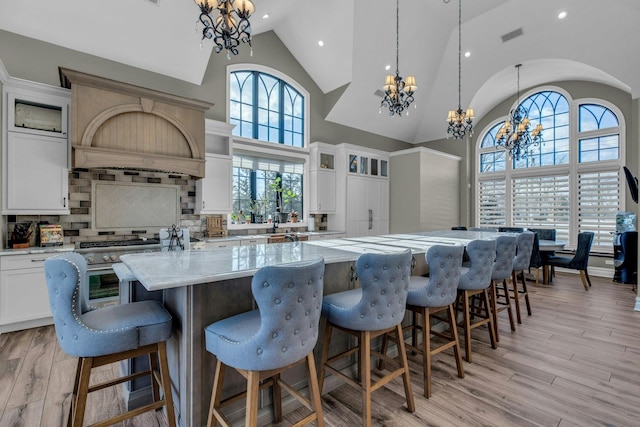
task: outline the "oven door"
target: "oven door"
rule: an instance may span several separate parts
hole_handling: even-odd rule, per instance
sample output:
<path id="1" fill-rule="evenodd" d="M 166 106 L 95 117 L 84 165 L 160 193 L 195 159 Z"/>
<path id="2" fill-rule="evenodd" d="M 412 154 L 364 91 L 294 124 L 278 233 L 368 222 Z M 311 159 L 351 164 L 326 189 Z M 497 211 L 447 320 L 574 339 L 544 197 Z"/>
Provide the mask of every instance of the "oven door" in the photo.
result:
<path id="1" fill-rule="evenodd" d="M 97 267 L 89 269 L 87 272 L 89 286 L 88 299 L 89 306 L 99 307 L 107 305 L 119 304 L 119 279 L 110 266 L 105 266 L 103 267 Z"/>

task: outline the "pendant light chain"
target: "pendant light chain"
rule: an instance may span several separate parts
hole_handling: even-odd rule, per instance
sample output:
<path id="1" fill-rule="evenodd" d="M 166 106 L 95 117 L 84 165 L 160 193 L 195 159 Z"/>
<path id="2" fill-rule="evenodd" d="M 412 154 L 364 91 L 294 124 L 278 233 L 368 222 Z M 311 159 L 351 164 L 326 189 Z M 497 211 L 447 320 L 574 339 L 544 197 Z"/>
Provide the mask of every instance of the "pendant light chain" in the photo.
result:
<path id="1" fill-rule="evenodd" d="M 459 0 L 459 4 L 458 23 L 459 21 L 458 30 L 458 69 L 458 109 L 461 110 L 461 45 L 462 47 L 461 38 L 461 9 L 462 11 L 461 4 L 462 0 Z"/>

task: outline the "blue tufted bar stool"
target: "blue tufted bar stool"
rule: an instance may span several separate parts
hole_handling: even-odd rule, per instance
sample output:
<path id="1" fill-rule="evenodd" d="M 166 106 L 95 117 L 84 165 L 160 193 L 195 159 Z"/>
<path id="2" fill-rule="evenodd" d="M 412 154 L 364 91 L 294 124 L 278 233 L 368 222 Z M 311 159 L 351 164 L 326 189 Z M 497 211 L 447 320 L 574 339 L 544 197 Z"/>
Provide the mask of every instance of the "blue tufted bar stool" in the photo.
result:
<path id="1" fill-rule="evenodd" d="M 315 260 L 260 268 L 252 280 L 252 292 L 258 306 L 257 310 L 239 314 L 216 322 L 205 328 L 206 349 L 217 358 L 207 426 L 215 426 L 219 423 L 226 426 L 232 425 L 220 409 L 242 396 L 246 394 L 245 426 L 257 426 L 260 388 L 273 387 L 274 418 L 276 422 L 282 422 L 281 396 L 280 386 L 313 412 L 294 425 L 303 425 L 315 421 L 318 427 L 324 425 L 313 350 L 318 338 L 318 327 L 321 314 L 323 290 L 324 260 L 320 258 Z M 307 367 L 310 400 L 303 396 L 280 378 L 280 373 L 305 362 Z M 221 399 L 226 367 L 232 367 L 247 380 L 247 391 L 242 394 Z"/>
<path id="2" fill-rule="evenodd" d="M 88 393 L 119 384 L 144 375 L 151 375 L 153 403 L 129 411 L 100 422 L 99 425 L 111 425 L 151 410 L 158 410 L 165 406 L 169 426 L 176 426 L 165 342 L 172 334 L 172 317 L 158 301 L 146 301 L 100 308 L 84 312 L 82 302 L 88 287 L 86 271 L 87 263 L 81 255 L 72 252 L 47 259 L 44 266 L 51 310 L 60 347 L 69 355 L 79 357 L 69 415 L 68 426 L 81 427 L 83 424 Z M 89 385 L 92 368 L 144 355 L 148 357 L 151 369 L 102 383 Z M 164 394 L 161 399 L 160 388 Z"/>
<path id="3" fill-rule="evenodd" d="M 516 311 L 517 323 L 522 323 L 521 319 L 520 302 L 520 297 L 524 297 L 528 316 L 532 314 L 524 273 L 524 271 L 529 269 L 534 243 L 535 233 L 528 231 L 519 234 L 517 238 L 516 249 L 516 253 L 513 264 L 512 273 L 512 281 L 511 296 L 514 300 Z M 518 278 L 521 278 L 521 288 L 518 287 Z"/>
<path id="4" fill-rule="evenodd" d="M 377 254 L 362 254 L 356 262 L 356 271 L 362 287 L 325 296 L 322 305 L 322 314 L 327 320 L 323 343 L 321 361 L 319 371 L 319 386 L 321 391 L 327 370 L 361 390 L 363 426 L 371 426 L 371 393 L 400 375 L 403 379 L 406 399 L 409 412 L 414 412 L 415 408 L 410 381 L 410 376 L 401 324 L 404 318 L 412 257 L 410 249 L 399 253 Z M 371 349 L 371 339 L 390 333 L 395 331 L 398 344 L 398 357 L 393 359 Z M 357 347 L 345 351 L 329 358 L 331 336 L 333 329 L 338 329 L 358 339 Z M 351 378 L 332 366 L 335 361 L 351 355 L 357 352 L 359 356 L 358 361 L 358 374 L 355 380 Z M 395 368 L 372 385 L 371 372 L 371 358 L 372 354 Z"/>
<path id="5" fill-rule="evenodd" d="M 504 236 L 499 236 L 496 240 L 496 256 L 493 268 L 491 286 L 491 300 L 496 341 L 499 341 L 498 314 L 507 309 L 511 330 L 516 331 L 511 304 L 511 299 L 508 288 L 507 279 L 511 279 L 513 268 L 513 262 L 516 255 L 517 243 L 517 239 L 516 235 L 508 235 Z"/>
<path id="6" fill-rule="evenodd" d="M 471 330 L 487 324 L 492 348 L 496 348 L 495 328 L 493 322 L 493 316 L 488 292 L 491 286 L 491 280 L 496 252 L 496 240 L 490 240 L 474 240 L 467 245 L 466 250 L 470 262 L 464 264 L 461 270 L 457 291 L 458 295 L 458 306 L 462 306 L 463 317 L 458 326 L 462 327 L 464 335 L 465 353 L 466 362 L 472 362 L 471 347 Z M 480 300 L 478 305 L 472 306 L 469 301 L 474 297 Z"/>
<path id="7" fill-rule="evenodd" d="M 454 306 L 456 300 L 459 279 L 464 251 L 464 245 L 436 245 L 429 248 L 425 256 L 429 269 L 429 277 L 417 276 L 411 276 L 407 299 L 407 309 L 413 313 L 413 323 L 408 327 L 412 332 L 412 345 L 407 345 L 410 349 L 423 355 L 423 367 L 424 397 L 431 397 L 431 357 L 443 351 L 453 347 L 459 377 L 464 379 L 464 373 L 457 330 L 457 325 Z M 432 317 L 447 322 L 449 329 L 449 334 L 432 329 Z M 445 341 L 432 348 L 431 335 L 441 338 Z M 417 345 L 418 330 L 422 331 L 422 346 Z M 417 325 L 417 314 L 421 319 L 421 323 Z M 436 316 L 444 312 L 446 318 Z"/>

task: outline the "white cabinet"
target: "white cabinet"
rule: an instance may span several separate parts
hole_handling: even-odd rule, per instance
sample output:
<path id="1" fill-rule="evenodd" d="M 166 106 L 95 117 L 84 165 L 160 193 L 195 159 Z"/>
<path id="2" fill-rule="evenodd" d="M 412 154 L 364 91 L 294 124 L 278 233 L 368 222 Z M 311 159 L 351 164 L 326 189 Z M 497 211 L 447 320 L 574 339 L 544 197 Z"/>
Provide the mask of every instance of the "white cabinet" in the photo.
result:
<path id="1" fill-rule="evenodd" d="M 224 248 L 229 247 L 240 246 L 240 240 L 235 240 L 226 239 L 218 241 L 208 240 L 207 241 L 205 247 L 205 249 L 217 248 Z"/>
<path id="2" fill-rule="evenodd" d="M 347 191 L 346 214 L 347 221 L 346 232 L 347 237 L 388 234 L 389 215 L 388 210 L 389 208 L 388 181 L 384 180 L 376 180 L 361 176 L 347 176 Z"/>
<path id="3" fill-rule="evenodd" d="M 2 199 L 2 214 L 51 215 L 69 214 L 68 191 L 69 145 L 67 131 L 68 109 L 70 94 L 68 90 L 19 80 L 10 79 L 3 87 L 3 106 L 2 163 L 3 192 Z"/>
<path id="4" fill-rule="evenodd" d="M 319 170 L 310 172 L 310 186 L 311 190 L 310 205 L 310 213 L 330 213 L 335 212 L 336 206 L 336 176 L 335 171 L 328 171 Z"/>
<path id="5" fill-rule="evenodd" d="M 228 213 L 232 211 L 232 159 L 227 156 L 222 156 L 206 154 L 205 177 L 196 182 L 196 214 L 213 214 Z"/>
<path id="6" fill-rule="evenodd" d="M 335 148 L 328 144 L 317 142 L 310 144 L 310 181 L 310 194 L 309 209 L 310 213 L 333 213 L 336 209 L 336 182 L 335 159 Z"/>
<path id="7" fill-rule="evenodd" d="M 0 331 L 7 331 L 20 329 L 34 325 L 26 325 L 21 322 L 38 321 L 38 325 L 52 324 L 51 313 L 49 305 L 49 300 L 44 271 L 44 261 L 57 253 L 47 253 L 45 254 L 19 255 L 8 255 L 0 257 Z"/>
<path id="8" fill-rule="evenodd" d="M 336 209 L 334 215 L 328 214 L 328 224 L 331 229 L 344 229 L 347 237 L 387 234 L 389 230 L 389 153 L 346 144 L 341 144 L 336 147 Z"/>
<path id="9" fill-rule="evenodd" d="M 5 153 L 5 166 L 6 180 L 4 184 L 3 205 L 2 214 L 69 214 L 68 193 L 68 171 L 67 167 L 68 153 L 68 143 L 66 139 L 49 137 L 24 133 L 8 132 Z"/>
<path id="10" fill-rule="evenodd" d="M 223 214 L 232 212 L 232 132 L 234 125 L 207 119 L 205 123 L 205 161 L 205 177 L 196 182 L 196 214 Z"/>

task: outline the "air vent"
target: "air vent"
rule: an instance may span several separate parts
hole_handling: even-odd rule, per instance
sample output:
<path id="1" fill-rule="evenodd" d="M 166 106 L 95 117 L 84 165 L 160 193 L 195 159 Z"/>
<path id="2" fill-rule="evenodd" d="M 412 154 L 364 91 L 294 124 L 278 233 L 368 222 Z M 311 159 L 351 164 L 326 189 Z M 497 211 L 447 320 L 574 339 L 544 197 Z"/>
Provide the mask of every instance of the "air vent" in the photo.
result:
<path id="1" fill-rule="evenodd" d="M 146 1 L 157 5 L 159 0 L 146 0 Z"/>
<path id="2" fill-rule="evenodd" d="M 501 36 L 503 43 L 523 35 L 523 31 L 522 28 L 519 28 L 515 30 Z"/>
<path id="3" fill-rule="evenodd" d="M 374 92 L 374 96 L 375 95 L 379 97 L 384 98 L 385 94 L 383 90 L 378 89 Z"/>

